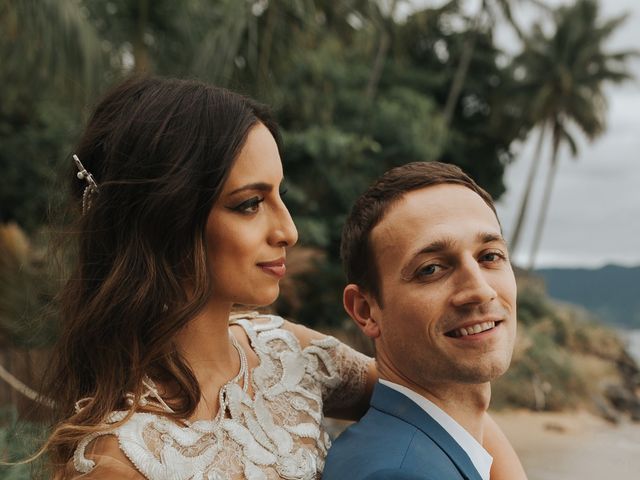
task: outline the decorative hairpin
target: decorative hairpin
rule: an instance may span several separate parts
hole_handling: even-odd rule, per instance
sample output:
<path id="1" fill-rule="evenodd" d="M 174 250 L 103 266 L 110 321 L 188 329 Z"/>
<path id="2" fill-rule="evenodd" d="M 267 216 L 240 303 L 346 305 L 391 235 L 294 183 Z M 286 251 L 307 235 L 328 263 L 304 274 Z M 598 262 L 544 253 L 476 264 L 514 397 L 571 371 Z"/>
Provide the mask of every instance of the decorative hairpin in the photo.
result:
<path id="1" fill-rule="evenodd" d="M 82 203 L 83 215 L 90 209 L 91 205 L 91 195 L 99 193 L 98 186 L 92 174 L 87 171 L 77 155 L 73 154 L 73 159 L 78 169 L 77 178 L 81 180 L 85 180 L 87 184 L 83 192 Z"/>

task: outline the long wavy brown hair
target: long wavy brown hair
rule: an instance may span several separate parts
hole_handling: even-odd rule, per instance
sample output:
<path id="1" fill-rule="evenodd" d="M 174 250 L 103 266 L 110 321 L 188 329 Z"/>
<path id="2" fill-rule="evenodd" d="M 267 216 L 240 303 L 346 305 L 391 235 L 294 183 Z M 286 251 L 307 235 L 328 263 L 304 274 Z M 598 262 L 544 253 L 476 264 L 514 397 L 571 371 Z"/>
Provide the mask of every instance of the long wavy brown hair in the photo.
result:
<path id="1" fill-rule="evenodd" d="M 105 419 L 115 410 L 130 409 L 123 400 L 128 392 L 140 399 L 144 375 L 171 385 L 176 393 L 171 403 L 176 420 L 191 416 L 201 396 L 196 378 L 173 344 L 174 335 L 204 306 L 210 294 L 210 286 L 205 232 L 206 219 L 252 126 L 261 121 L 280 143 L 277 128 L 267 108 L 241 95 L 195 81 L 157 78 L 132 78 L 110 90 L 98 104 L 74 152 L 98 183 L 99 192 L 92 196 L 91 207 L 83 216 L 81 207 L 84 182 L 76 178 L 77 171 L 70 160 L 71 197 L 78 220 L 68 234 L 73 236 L 73 268 L 60 296 L 61 332 L 49 366 L 44 394 L 56 403 L 52 432 L 42 451 L 48 452 L 53 471 L 60 471 L 82 438 L 93 432 L 105 429 Z M 78 400 L 87 398 L 79 412 L 74 407 Z"/>

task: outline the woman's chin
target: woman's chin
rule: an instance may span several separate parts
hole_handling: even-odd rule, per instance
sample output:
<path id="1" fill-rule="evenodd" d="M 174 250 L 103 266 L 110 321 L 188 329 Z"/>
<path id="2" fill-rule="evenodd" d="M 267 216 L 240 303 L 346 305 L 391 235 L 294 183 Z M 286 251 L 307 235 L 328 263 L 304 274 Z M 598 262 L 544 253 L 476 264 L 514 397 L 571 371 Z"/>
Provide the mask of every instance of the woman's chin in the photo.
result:
<path id="1" fill-rule="evenodd" d="M 278 285 L 276 288 L 261 292 L 257 295 L 252 296 L 252 298 L 247 298 L 245 302 L 237 302 L 248 306 L 259 307 L 266 307 L 274 303 L 278 299 L 280 289 Z"/>

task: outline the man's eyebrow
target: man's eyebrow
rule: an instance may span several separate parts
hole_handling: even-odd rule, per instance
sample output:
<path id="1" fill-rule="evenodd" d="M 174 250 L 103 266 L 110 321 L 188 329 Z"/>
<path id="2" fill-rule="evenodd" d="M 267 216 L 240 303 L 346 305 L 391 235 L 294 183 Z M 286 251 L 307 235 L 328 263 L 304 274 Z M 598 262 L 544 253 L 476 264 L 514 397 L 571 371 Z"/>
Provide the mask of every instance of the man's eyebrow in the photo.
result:
<path id="1" fill-rule="evenodd" d="M 421 255 L 445 251 L 450 248 L 454 243 L 453 239 L 445 238 L 431 242 L 412 253 L 407 262 L 405 263 L 400 272 L 401 276 L 404 280 L 409 281 L 411 276 L 409 270 L 415 259 Z"/>
<path id="2" fill-rule="evenodd" d="M 226 194 L 230 196 L 244 191 L 251 190 L 261 191 L 265 192 L 269 192 L 273 189 L 273 185 L 263 182 L 257 182 L 255 183 L 247 184 L 232 191 Z"/>
<path id="3" fill-rule="evenodd" d="M 448 239 L 446 238 L 444 239 L 437 240 L 426 245 L 416 251 L 411 255 L 411 259 L 423 254 L 440 252 L 446 250 L 452 246 L 454 242 L 453 239 Z"/>
<path id="4" fill-rule="evenodd" d="M 482 232 L 477 235 L 477 240 L 481 243 L 485 243 L 500 242 L 506 245 L 506 241 L 504 239 L 502 235 L 494 233 L 488 232 Z"/>
<path id="5" fill-rule="evenodd" d="M 410 261 L 420 255 L 441 252 L 451 248 L 454 244 L 455 240 L 451 238 L 444 238 L 432 242 L 415 251 L 410 257 Z M 476 239 L 479 243 L 489 243 L 497 241 L 497 242 L 506 243 L 502 236 L 500 234 L 489 232 L 481 232 L 477 234 Z"/>

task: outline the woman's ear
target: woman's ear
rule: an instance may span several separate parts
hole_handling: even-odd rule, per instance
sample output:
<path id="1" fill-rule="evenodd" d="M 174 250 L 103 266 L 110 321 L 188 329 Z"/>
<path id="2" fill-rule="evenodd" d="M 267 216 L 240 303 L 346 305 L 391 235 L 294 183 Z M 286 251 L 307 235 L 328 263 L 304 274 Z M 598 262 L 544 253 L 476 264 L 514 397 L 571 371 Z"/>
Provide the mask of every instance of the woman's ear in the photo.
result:
<path id="1" fill-rule="evenodd" d="M 368 294 L 362 291 L 358 285 L 354 284 L 348 284 L 345 288 L 343 294 L 343 305 L 346 311 L 366 336 L 372 339 L 375 339 L 380 336 L 380 328 L 378 323 L 374 317 L 374 312 L 378 311 L 377 304 L 373 298 Z"/>

